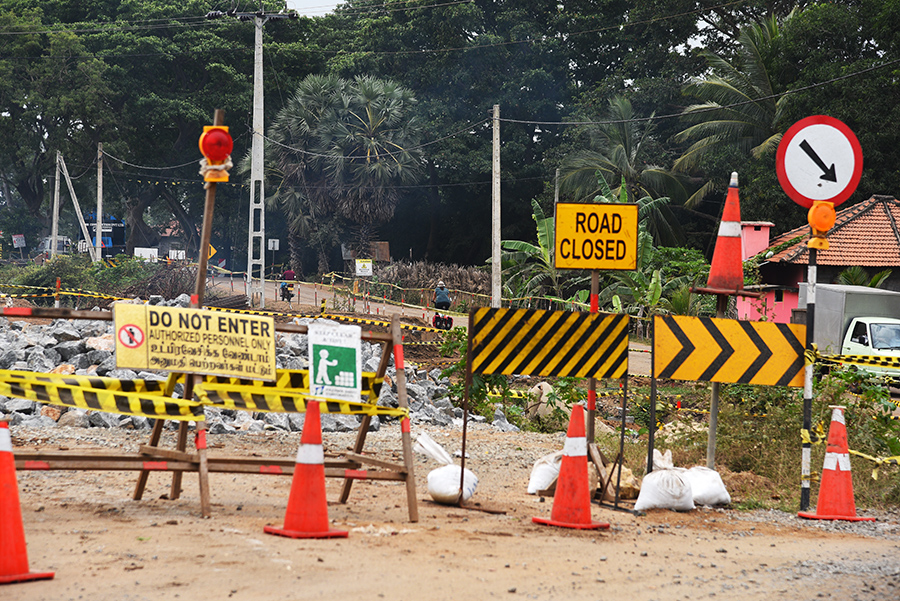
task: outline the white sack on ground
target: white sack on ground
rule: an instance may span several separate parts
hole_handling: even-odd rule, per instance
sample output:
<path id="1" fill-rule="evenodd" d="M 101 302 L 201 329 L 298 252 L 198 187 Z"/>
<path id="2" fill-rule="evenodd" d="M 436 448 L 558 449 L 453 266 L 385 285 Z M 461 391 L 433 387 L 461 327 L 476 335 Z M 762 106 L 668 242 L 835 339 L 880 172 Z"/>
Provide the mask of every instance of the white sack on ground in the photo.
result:
<path id="1" fill-rule="evenodd" d="M 427 477 L 427 490 L 435 502 L 446 504 L 455 504 L 459 501 L 460 473 L 461 468 L 453 463 L 453 459 L 445 449 L 424 432 L 418 435 L 414 447 L 414 451 L 422 453 L 434 460 L 445 465 L 430 472 Z M 463 490 L 462 501 L 466 501 L 472 497 L 478 482 L 478 477 L 466 468 L 463 483 Z"/>
<path id="2" fill-rule="evenodd" d="M 532 470 L 527 489 L 528 494 L 535 494 L 539 491 L 545 490 L 558 478 L 563 454 L 563 450 L 546 455 L 538 459 L 535 463 Z"/>
<path id="3" fill-rule="evenodd" d="M 644 511 L 650 509 L 670 509 L 678 511 L 689 511 L 695 508 L 691 486 L 689 482 L 682 476 L 686 470 L 667 469 L 663 470 L 655 470 L 643 478 L 639 495 L 635 505 L 635 511 Z"/>
<path id="4" fill-rule="evenodd" d="M 427 433 L 421 432 L 417 437 L 413 450 L 423 454 L 440 463 L 449 465 L 453 464 L 453 460 L 449 453 L 438 443 L 431 438 Z"/>
<path id="5" fill-rule="evenodd" d="M 460 473 L 460 466 L 454 465 L 447 465 L 431 471 L 427 477 L 427 490 L 435 502 L 445 504 L 456 504 L 459 497 Z M 466 469 L 463 484 L 462 502 L 472 498 L 479 479 L 470 470 Z"/>
<path id="6" fill-rule="evenodd" d="M 711 506 L 718 505 L 726 505 L 731 503 L 731 498 L 718 472 L 703 466 L 695 466 L 685 471 L 683 475 L 684 479 L 690 482 L 694 504 Z"/>
<path id="7" fill-rule="evenodd" d="M 671 449 L 666 450 L 665 454 L 661 453 L 658 449 L 654 448 L 653 453 L 653 470 L 672 469 L 674 466 Z"/>

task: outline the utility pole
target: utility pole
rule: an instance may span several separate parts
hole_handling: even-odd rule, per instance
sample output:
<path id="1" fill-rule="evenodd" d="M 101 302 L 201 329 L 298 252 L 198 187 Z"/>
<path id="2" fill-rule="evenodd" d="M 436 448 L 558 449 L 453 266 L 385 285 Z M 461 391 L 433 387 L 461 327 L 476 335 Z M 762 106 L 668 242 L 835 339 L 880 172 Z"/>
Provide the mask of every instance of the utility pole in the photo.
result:
<path id="1" fill-rule="evenodd" d="M 500 210 L 500 139 L 499 122 L 500 108 L 498 104 L 493 106 L 493 142 L 492 175 L 492 258 L 491 281 L 491 308 L 500 308 L 502 299 L 501 276 L 501 238 L 500 225 L 501 221 Z"/>
<path id="2" fill-rule="evenodd" d="M 298 15 L 295 11 L 288 12 L 270 13 L 263 11 L 262 0 L 259 0 L 257 12 L 239 12 L 233 8 L 226 12 L 218 11 L 211 11 L 206 15 L 206 19 L 215 19 L 224 16 L 230 16 L 242 21 L 254 20 L 255 29 L 253 92 L 251 159 L 251 173 L 247 272 L 248 294 L 252 307 L 257 299 L 259 308 L 265 308 L 265 221 L 263 165 L 264 159 L 264 150 L 263 45 L 263 28 L 268 20 L 297 19 Z"/>
<path id="3" fill-rule="evenodd" d="M 96 209 L 95 232 L 95 238 L 94 242 L 95 248 L 95 260 L 102 260 L 102 222 L 103 200 L 103 151 L 102 142 L 98 144 L 97 165 L 97 194 Z"/>

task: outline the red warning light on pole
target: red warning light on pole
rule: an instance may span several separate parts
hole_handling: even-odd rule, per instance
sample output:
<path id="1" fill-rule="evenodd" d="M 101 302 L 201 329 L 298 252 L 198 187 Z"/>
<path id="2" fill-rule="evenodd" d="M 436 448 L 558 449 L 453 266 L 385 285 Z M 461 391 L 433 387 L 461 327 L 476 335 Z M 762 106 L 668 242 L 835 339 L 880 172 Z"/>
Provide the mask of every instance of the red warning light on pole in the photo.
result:
<path id="1" fill-rule="evenodd" d="M 228 182 L 228 169 L 232 166 L 229 158 L 233 149 L 233 141 L 227 126 L 204 126 L 204 130 L 199 140 L 199 147 L 206 160 L 203 171 L 205 182 Z"/>

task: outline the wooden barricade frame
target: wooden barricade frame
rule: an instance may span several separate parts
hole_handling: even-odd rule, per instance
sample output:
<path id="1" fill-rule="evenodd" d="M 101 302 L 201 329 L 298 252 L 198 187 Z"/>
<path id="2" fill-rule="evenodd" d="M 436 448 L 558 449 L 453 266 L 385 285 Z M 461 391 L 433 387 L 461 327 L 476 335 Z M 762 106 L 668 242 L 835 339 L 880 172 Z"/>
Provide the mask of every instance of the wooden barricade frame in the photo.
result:
<path id="1" fill-rule="evenodd" d="M 514 374 L 589 377 L 593 393 L 595 378 L 620 378 L 622 386 L 621 433 L 618 455 L 611 465 L 624 464 L 624 442 L 626 402 L 628 391 L 628 329 L 630 317 L 626 314 L 588 313 L 569 311 L 549 311 L 533 309 L 473 308 L 469 312 L 463 406 L 464 412 L 461 457 L 461 474 L 457 504 L 463 508 L 462 500 L 465 466 L 469 395 L 474 373 L 510 375 Z M 612 484 L 605 473 L 604 456 L 593 440 L 593 423 L 588 432 L 588 457 L 603 478 L 602 486 L 604 491 Z M 574 345 L 562 338 L 576 338 L 587 348 L 574 352 Z M 614 509 L 619 509 L 619 484 L 616 480 Z M 594 409 L 590 406 L 587 419 L 594 421 Z M 586 370 L 594 373 L 578 373 Z"/>
<path id="2" fill-rule="evenodd" d="M 168 499 L 179 499 L 184 472 L 198 472 L 201 514 L 204 518 L 212 516 L 208 473 L 215 472 L 293 476 L 296 457 L 274 457 L 270 458 L 233 456 L 219 457 L 209 455 L 206 442 L 207 428 L 205 419 L 195 420 L 194 453 L 187 450 L 189 424 L 180 420 L 175 449 L 161 448 L 159 443 L 166 419 L 156 418 L 147 444 L 141 446 L 137 454 L 51 452 L 45 451 L 18 451 L 14 453 L 16 468 L 22 470 L 107 470 L 140 472 L 133 494 L 133 500 L 141 500 L 151 472 L 172 472 L 173 476 Z M 406 486 L 409 521 L 418 522 L 418 515 L 410 423 L 408 414 L 400 418 L 402 454 L 402 462 L 394 463 L 362 455 L 372 415 L 363 414 L 353 450 L 336 456 L 325 456 L 325 476 L 344 479 L 339 502 L 347 503 L 354 480 L 379 480 L 404 482 Z M 393 352 L 396 371 L 395 381 L 400 409 L 409 411 L 400 318 L 395 315 L 391 320 L 389 333 L 363 332 L 361 339 L 382 344 L 382 355 L 375 377 L 383 379 Z M 113 321 L 112 311 L 88 311 L 48 308 L 0 308 L 0 317 L 23 317 L 81 319 Z M 276 323 L 275 332 L 305 334 L 308 330 L 306 325 Z M 194 384 L 204 377 L 189 374 L 185 376 L 183 399 L 192 399 Z M 170 377 L 166 391 L 170 398 L 176 380 Z"/>

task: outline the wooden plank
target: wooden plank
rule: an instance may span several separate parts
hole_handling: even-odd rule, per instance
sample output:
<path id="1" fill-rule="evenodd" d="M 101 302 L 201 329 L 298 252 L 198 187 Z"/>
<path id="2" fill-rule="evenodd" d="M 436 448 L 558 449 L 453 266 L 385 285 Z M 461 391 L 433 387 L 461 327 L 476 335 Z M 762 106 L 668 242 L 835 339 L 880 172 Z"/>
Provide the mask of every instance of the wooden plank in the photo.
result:
<path id="1" fill-rule="evenodd" d="M 347 459 L 359 462 L 359 463 L 371 465 L 385 469 L 406 474 L 406 468 L 401 464 L 391 463 L 355 453 L 347 452 L 345 455 Z"/>
<path id="2" fill-rule="evenodd" d="M 139 448 L 139 454 L 148 456 L 159 457 L 172 460 L 195 463 L 199 462 L 198 454 L 194 453 L 190 453 L 148 445 L 141 445 Z"/>

